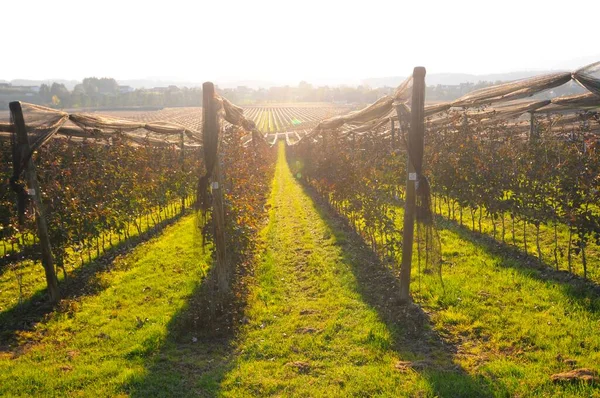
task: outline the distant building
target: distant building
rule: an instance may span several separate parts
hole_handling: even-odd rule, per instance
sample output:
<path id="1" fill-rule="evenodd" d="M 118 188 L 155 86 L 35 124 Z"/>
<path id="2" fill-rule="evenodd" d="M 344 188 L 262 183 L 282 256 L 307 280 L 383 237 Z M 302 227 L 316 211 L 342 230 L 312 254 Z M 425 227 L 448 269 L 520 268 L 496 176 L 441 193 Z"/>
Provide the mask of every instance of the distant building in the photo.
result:
<path id="1" fill-rule="evenodd" d="M 125 93 L 129 93 L 134 91 L 134 88 L 130 86 L 124 85 L 120 85 L 119 87 L 119 91 L 121 94 Z"/>
<path id="2" fill-rule="evenodd" d="M 38 94 L 40 91 L 40 86 L 14 86 L 10 83 L 0 83 L 0 90 L 5 91 L 3 92 L 20 93 L 25 93 Z"/>

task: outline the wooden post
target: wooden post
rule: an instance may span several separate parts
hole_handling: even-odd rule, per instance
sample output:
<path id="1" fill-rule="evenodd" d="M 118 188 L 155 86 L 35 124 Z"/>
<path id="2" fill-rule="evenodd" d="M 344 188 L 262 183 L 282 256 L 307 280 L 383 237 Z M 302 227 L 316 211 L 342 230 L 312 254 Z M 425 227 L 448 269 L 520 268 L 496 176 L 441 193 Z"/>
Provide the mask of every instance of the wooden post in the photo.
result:
<path id="1" fill-rule="evenodd" d="M 185 151 L 184 134 L 186 134 L 182 131 L 180 135 L 180 141 L 181 153 L 180 157 L 181 161 L 181 166 L 182 174 L 185 174 Z M 185 211 L 185 208 L 186 192 L 183 186 L 182 188 L 181 209 L 181 211 L 182 215 Z M 185 176 L 182 182 L 183 184 L 185 180 Z"/>
<path id="2" fill-rule="evenodd" d="M 17 149 L 21 154 L 20 158 L 23 159 L 28 156 L 29 158 L 25 165 L 25 176 L 30 194 L 33 198 L 34 211 L 39 240 L 42 254 L 42 265 L 44 267 L 50 301 L 55 302 L 60 299 L 60 293 L 54 263 L 43 203 L 32 156 L 29 155 L 31 151 L 28 138 L 20 101 L 9 103 L 9 108 L 12 115 L 16 136 Z"/>
<path id="3" fill-rule="evenodd" d="M 391 121 L 391 143 L 393 149 L 395 146 L 395 122 L 392 118 Z"/>
<path id="4" fill-rule="evenodd" d="M 424 109 L 425 87 L 425 76 L 426 72 L 424 67 L 415 67 L 413 73 L 413 86 L 411 116 L 411 124 L 407 139 L 408 150 L 407 155 L 408 160 L 407 169 L 408 168 L 405 201 L 405 205 L 402 250 L 402 258 L 400 276 L 400 300 L 404 303 L 411 302 L 410 289 L 412 258 L 414 235 L 414 226 L 416 202 L 416 190 L 415 183 L 417 179 L 417 175 L 416 170 L 421 170 L 421 166 L 424 148 Z M 399 120 L 402 115 L 398 114 Z"/>
<path id="5" fill-rule="evenodd" d="M 537 135 L 535 129 L 535 124 L 534 111 L 530 112 L 530 134 L 529 139 L 531 140 L 537 138 Z"/>
<path id="6" fill-rule="evenodd" d="M 213 209 L 212 220 L 213 225 L 214 241 L 216 248 L 216 263 L 217 281 L 219 288 L 219 293 L 223 294 L 229 291 L 228 272 L 226 261 L 225 226 L 223 198 L 223 187 L 220 166 L 219 148 L 220 130 L 221 123 L 219 119 L 217 102 L 215 100 L 215 91 L 213 83 L 206 81 L 203 85 L 203 134 L 205 145 L 210 141 L 212 144 L 216 144 L 216 159 L 212 174 L 212 195 L 213 201 L 212 205 Z"/>

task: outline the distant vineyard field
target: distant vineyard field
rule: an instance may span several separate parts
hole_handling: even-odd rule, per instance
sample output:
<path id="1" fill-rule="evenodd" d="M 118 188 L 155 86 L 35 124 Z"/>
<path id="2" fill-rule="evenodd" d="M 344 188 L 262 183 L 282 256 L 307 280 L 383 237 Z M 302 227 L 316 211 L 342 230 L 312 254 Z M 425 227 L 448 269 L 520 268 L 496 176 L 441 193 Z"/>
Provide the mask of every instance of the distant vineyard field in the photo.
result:
<path id="1" fill-rule="evenodd" d="M 330 117 L 346 113 L 352 109 L 350 106 L 324 103 L 300 103 L 298 104 L 271 104 L 263 106 L 250 106 L 244 107 L 244 115 L 255 122 L 258 129 L 266 134 L 308 130 L 314 128 L 319 121 Z M 177 108 L 166 108 L 159 110 L 129 110 L 97 111 L 97 113 L 124 119 L 143 122 L 153 122 L 162 121 L 176 123 L 193 130 L 200 131 L 202 120 L 202 107 L 179 107 Z M 1 111 L 0 120 L 9 120 L 8 112 Z"/>

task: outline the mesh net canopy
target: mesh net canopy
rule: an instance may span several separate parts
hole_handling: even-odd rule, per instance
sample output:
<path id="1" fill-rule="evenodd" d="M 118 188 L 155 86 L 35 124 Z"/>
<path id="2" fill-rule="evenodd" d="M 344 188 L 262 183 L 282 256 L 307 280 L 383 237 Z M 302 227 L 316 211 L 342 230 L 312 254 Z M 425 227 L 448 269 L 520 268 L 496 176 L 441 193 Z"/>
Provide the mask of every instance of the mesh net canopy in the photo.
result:
<path id="1" fill-rule="evenodd" d="M 453 101 L 425 105 L 425 112 L 428 128 L 454 122 L 458 119 L 449 111 L 461 111 L 463 115 L 478 119 L 483 123 L 517 119 L 525 114 L 570 113 L 586 111 L 589 118 L 593 119 L 594 113 L 600 106 L 600 61 L 571 72 L 558 72 L 491 86 L 471 92 Z M 306 137 L 313 138 L 329 130 L 339 130 L 345 133 L 352 133 L 370 131 L 379 128 L 388 121 L 400 121 L 400 123 L 408 123 L 410 116 L 410 95 L 412 91 L 412 77 L 408 77 L 395 91 L 394 96 L 385 96 L 363 109 L 321 121 Z M 583 94 L 556 97 L 551 99 L 535 100 L 523 100 L 563 85 L 572 81 L 577 83 L 589 91 Z M 518 125 L 521 121 L 514 121 Z M 460 117 L 457 123 L 461 123 Z M 388 134 L 387 130 L 382 134 Z"/>
<path id="2" fill-rule="evenodd" d="M 81 139 L 106 139 L 117 138 L 130 141 L 134 144 L 149 144 L 158 146 L 181 145 L 182 137 L 184 147 L 199 147 L 202 142 L 200 133 L 175 123 L 158 121 L 149 123 L 138 122 L 109 116 L 87 113 L 67 113 L 62 111 L 27 103 L 21 103 L 22 110 L 29 141 L 33 152 L 40 148 L 44 143 L 55 136 L 60 136 Z M 0 132 L 4 138 L 9 138 L 14 129 L 12 123 L 5 121 L 0 123 Z"/>

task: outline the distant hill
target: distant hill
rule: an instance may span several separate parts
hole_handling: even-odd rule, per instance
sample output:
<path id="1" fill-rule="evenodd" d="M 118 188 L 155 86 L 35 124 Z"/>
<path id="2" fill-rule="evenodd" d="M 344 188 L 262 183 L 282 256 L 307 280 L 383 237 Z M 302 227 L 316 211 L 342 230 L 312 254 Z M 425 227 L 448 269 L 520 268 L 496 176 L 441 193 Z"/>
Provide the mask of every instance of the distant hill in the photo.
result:
<path id="1" fill-rule="evenodd" d="M 462 83 L 476 83 L 482 81 L 494 82 L 501 81 L 509 81 L 527 78 L 542 74 L 555 72 L 557 71 L 524 71 L 517 72 L 477 75 L 473 74 L 451 73 L 445 73 L 431 74 L 426 76 L 426 83 L 428 86 L 447 85 L 458 85 Z M 386 87 L 396 87 L 404 81 L 407 77 L 394 76 L 396 77 L 373 78 L 363 79 L 362 84 L 367 85 L 373 88 Z"/>
<path id="2" fill-rule="evenodd" d="M 196 82 L 184 81 L 180 81 L 168 79 L 162 79 L 147 78 L 143 79 L 133 79 L 121 80 L 117 79 L 119 85 L 129 86 L 135 89 L 140 89 L 144 88 L 148 89 L 156 87 L 167 87 L 171 85 L 181 87 L 198 87 L 202 86 L 202 83 Z"/>
<path id="3" fill-rule="evenodd" d="M 253 89 L 267 88 L 276 86 L 280 86 L 282 85 L 272 82 L 268 81 L 256 80 L 238 80 L 234 81 L 215 82 L 221 89 L 230 88 L 237 88 L 238 86 L 242 86 L 247 87 Z"/>
<path id="4" fill-rule="evenodd" d="M 427 86 L 448 85 L 458 85 L 462 83 L 477 83 L 481 81 L 491 82 L 504 81 L 512 81 L 531 77 L 543 74 L 564 71 L 571 71 L 589 64 L 600 61 L 600 54 L 589 56 L 584 56 L 549 65 L 547 69 L 543 70 L 518 71 L 514 72 L 476 75 L 477 74 L 451 73 L 439 73 L 429 74 L 425 77 Z M 362 84 L 367 85 L 373 88 L 386 87 L 397 87 L 407 78 L 403 76 L 390 76 L 392 77 L 372 78 L 367 78 L 362 80 Z"/>

